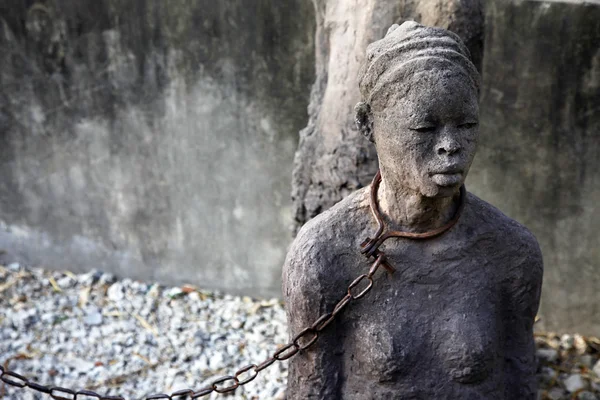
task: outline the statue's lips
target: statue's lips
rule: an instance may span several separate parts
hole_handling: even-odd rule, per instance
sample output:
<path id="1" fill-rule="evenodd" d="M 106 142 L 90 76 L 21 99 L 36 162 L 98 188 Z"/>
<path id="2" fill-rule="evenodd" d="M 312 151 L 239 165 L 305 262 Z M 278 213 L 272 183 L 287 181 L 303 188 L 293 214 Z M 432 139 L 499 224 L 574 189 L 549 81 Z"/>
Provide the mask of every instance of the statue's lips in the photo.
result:
<path id="1" fill-rule="evenodd" d="M 451 169 L 446 171 L 436 172 L 432 173 L 431 176 L 432 180 L 438 185 L 443 186 L 454 186 L 460 184 L 462 180 L 462 170 Z"/>

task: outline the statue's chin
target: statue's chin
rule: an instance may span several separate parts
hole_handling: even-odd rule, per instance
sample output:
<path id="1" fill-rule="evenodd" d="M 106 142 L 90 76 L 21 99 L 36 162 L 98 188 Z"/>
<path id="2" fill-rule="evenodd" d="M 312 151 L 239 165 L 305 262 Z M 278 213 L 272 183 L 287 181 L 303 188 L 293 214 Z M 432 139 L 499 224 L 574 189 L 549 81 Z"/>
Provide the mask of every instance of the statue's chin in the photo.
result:
<path id="1" fill-rule="evenodd" d="M 433 174 L 431 177 L 432 181 L 437 185 L 441 187 L 460 187 L 462 180 L 462 173 L 441 173 L 439 174 Z"/>
<path id="2" fill-rule="evenodd" d="M 434 175 L 429 183 L 426 188 L 422 188 L 421 192 L 423 196 L 431 198 L 440 198 L 453 197 L 457 193 L 458 193 L 463 182 L 462 176 L 457 177 L 451 176 L 453 177 L 444 176 L 439 178 Z"/>

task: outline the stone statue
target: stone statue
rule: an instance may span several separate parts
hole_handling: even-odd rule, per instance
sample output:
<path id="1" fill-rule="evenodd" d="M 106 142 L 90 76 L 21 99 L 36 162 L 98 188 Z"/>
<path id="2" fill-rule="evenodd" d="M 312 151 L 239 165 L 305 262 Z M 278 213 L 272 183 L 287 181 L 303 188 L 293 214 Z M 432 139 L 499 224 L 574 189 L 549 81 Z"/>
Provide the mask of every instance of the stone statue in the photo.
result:
<path id="1" fill-rule="evenodd" d="M 391 237 L 376 250 L 385 254 L 386 263 L 397 271 L 387 275 L 382 270 L 373 276 L 373 289 L 360 299 L 351 301 L 322 332 L 315 344 L 291 358 L 287 399 L 487 399 L 519 400 L 536 398 L 535 353 L 532 328 L 539 304 L 543 268 L 542 257 L 535 237 L 525 228 L 489 204 L 464 190 L 463 185 L 475 153 L 478 136 L 478 102 L 479 76 L 461 39 L 449 31 L 408 22 L 392 26 L 384 38 L 370 45 L 359 82 L 362 100 L 355 109 L 358 128 L 375 144 L 381 170 L 371 186 L 357 191 L 307 223 L 300 231 L 288 253 L 283 272 L 283 288 L 291 334 L 297 334 L 335 306 L 356 277 L 366 273 L 373 262 L 360 253 L 379 232 L 377 216 L 381 219 L 385 231 L 405 232 L 404 237 Z"/>

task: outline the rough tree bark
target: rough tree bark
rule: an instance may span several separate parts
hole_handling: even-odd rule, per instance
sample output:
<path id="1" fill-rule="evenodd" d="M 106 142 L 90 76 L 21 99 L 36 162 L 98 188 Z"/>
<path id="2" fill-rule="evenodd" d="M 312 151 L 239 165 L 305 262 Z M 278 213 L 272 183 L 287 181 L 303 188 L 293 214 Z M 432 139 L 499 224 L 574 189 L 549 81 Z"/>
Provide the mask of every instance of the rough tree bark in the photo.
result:
<path id="1" fill-rule="evenodd" d="M 360 99 L 357 76 L 365 54 L 366 46 L 371 42 L 381 38 L 393 23 L 400 23 L 406 20 L 416 20 L 426 25 L 439 26 L 455 32 L 465 41 L 477 66 L 481 64 L 483 44 L 483 9 L 481 0 L 313 0 L 317 18 L 316 41 L 316 81 L 312 90 L 307 127 L 300 132 L 300 142 L 295 158 L 292 194 L 295 211 L 296 229 L 355 190 L 369 183 L 377 169 L 377 158 L 373 147 L 355 128 L 353 108 Z"/>

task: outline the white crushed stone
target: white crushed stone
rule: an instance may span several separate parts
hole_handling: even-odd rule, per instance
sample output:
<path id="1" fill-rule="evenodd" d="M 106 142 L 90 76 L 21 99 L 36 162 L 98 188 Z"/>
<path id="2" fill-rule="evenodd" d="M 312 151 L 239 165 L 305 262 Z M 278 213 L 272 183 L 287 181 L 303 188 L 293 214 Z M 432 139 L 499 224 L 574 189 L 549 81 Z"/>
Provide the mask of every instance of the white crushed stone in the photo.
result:
<path id="1" fill-rule="evenodd" d="M 569 392 L 572 393 L 582 390 L 586 388 L 586 383 L 582 376 L 579 374 L 573 374 L 564 380 L 565 389 Z"/>
<path id="2" fill-rule="evenodd" d="M 259 364 L 288 340 L 283 304 L 277 300 L 259 300 L 202 291 L 185 292 L 180 288 L 168 288 L 125 279 L 117 282 L 112 275 L 94 271 L 83 275 L 22 268 L 16 263 L 5 268 L 0 266 L 0 364 L 41 384 L 96 391 L 102 395 L 120 395 L 128 399 L 138 399 L 156 393 L 168 393 L 187 388 L 198 390 L 222 375 L 228 375 L 251 363 Z M 213 395 L 202 398 L 241 400 L 284 399 L 287 375 L 287 362 L 278 362 L 261 372 L 256 379 L 236 391 L 233 396 Z M 50 399 L 48 395 L 40 395 L 29 389 L 17 389 L 4 384 L 3 400 Z"/>

